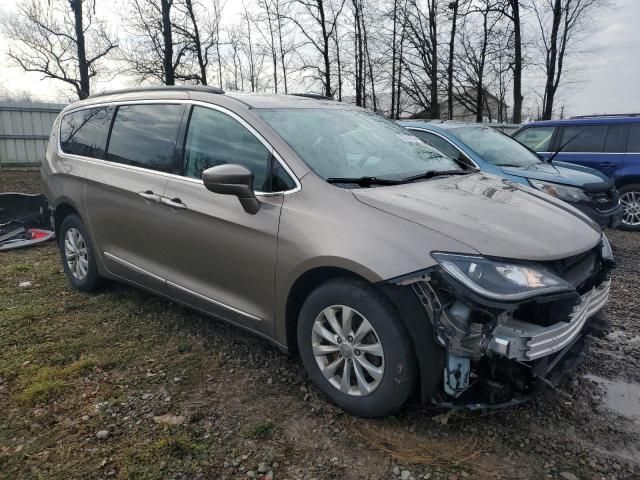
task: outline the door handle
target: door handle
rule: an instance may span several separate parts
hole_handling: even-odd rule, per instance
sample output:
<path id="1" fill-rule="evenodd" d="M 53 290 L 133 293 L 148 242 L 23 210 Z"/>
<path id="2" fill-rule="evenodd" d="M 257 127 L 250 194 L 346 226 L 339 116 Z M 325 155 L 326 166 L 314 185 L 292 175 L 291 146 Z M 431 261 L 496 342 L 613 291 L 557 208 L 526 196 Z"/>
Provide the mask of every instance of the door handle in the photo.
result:
<path id="1" fill-rule="evenodd" d="M 185 204 L 178 198 L 170 199 L 165 197 L 161 197 L 160 199 L 160 203 L 174 209 L 185 209 L 187 208 Z"/>
<path id="2" fill-rule="evenodd" d="M 145 199 L 148 200 L 158 203 L 160 203 L 161 198 L 160 195 L 155 194 L 150 190 L 146 190 L 148 191 L 139 192 L 138 195 L 139 195 Z"/>

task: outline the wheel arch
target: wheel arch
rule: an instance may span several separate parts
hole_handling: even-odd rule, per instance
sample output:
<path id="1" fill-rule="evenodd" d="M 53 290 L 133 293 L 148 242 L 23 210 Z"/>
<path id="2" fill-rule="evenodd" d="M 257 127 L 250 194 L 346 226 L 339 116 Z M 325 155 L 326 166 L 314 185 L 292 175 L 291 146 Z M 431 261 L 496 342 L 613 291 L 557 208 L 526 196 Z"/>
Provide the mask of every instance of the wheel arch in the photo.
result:
<path id="1" fill-rule="evenodd" d="M 53 227 L 57 238 L 59 235 L 59 230 L 64 218 L 72 214 L 76 214 L 83 220 L 78 208 L 74 204 L 73 202 L 68 199 L 61 199 L 53 208 L 53 214 L 54 218 Z"/>
<path id="2" fill-rule="evenodd" d="M 622 177 L 618 178 L 615 182 L 616 186 L 618 189 L 625 186 L 632 184 L 640 184 L 640 175 L 629 175 Z"/>
<path id="3" fill-rule="evenodd" d="M 372 284 L 368 279 L 352 270 L 346 268 L 331 266 L 319 266 L 308 270 L 298 276 L 289 289 L 286 301 L 285 310 L 285 341 L 287 346 L 287 350 L 291 353 L 298 353 L 297 336 L 297 324 L 300 311 L 305 300 L 312 291 L 320 285 L 330 280 L 338 278 L 349 278 L 361 280 L 366 282 Z"/>

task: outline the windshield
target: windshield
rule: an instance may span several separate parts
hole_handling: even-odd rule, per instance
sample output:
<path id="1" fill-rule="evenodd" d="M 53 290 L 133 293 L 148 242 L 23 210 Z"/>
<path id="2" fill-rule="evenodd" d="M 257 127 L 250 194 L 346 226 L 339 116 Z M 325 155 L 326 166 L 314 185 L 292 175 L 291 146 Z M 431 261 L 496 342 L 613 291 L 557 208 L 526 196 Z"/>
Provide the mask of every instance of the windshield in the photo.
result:
<path id="1" fill-rule="evenodd" d="M 512 138 L 489 127 L 481 127 L 469 126 L 469 127 L 450 128 L 449 132 L 460 140 L 477 154 L 484 160 L 498 166 L 505 166 L 526 167 L 541 163 L 540 157 Z"/>
<path id="2" fill-rule="evenodd" d="M 372 177 L 398 180 L 430 171 L 446 171 L 463 170 L 456 162 L 423 142 L 417 137 L 393 122 L 371 112 L 345 109 L 259 109 L 253 110 L 282 137 L 316 174 L 324 179 Z"/>

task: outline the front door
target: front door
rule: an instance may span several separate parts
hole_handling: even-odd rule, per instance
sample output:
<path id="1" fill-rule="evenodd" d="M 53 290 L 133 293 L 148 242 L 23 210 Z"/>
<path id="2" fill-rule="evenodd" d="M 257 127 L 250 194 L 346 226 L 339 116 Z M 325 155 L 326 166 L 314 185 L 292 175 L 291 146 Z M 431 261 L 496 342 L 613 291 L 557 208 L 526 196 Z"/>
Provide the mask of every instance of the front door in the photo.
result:
<path id="1" fill-rule="evenodd" d="M 176 143 L 180 124 L 185 107 L 178 104 L 137 104 L 118 107 L 107 147 L 106 160 L 92 162 L 87 171 L 85 191 L 86 205 L 93 237 L 102 262 L 111 274 L 159 292 L 164 292 L 164 254 L 166 247 L 161 235 L 165 229 L 163 216 L 166 209 L 159 202 L 165 190 L 169 173 L 177 173 Z"/>
<path id="2" fill-rule="evenodd" d="M 267 335 L 274 333 L 275 289 L 275 271 L 278 227 L 283 198 L 281 194 L 259 194 L 261 206 L 256 215 L 245 212 L 237 197 L 212 193 L 205 188 L 201 179 L 202 172 L 212 166 L 231 163 L 244 165 L 254 174 L 254 191 L 270 192 L 272 154 L 270 148 L 264 144 L 246 124 L 232 114 L 208 107 L 194 106 L 191 111 L 184 149 L 183 178 L 170 178 L 164 194 L 166 206 L 165 223 L 170 226 L 163 234 L 168 247 L 165 252 L 168 269 L 166 273 L 167 288 L 171 296 L 202 310 Z"/>

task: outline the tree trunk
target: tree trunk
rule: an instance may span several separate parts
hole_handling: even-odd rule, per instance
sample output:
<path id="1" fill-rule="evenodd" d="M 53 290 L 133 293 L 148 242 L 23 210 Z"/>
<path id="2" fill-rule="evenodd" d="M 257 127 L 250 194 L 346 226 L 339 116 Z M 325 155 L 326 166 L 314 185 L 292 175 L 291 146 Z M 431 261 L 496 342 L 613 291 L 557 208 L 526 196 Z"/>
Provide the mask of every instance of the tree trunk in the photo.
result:
<path id="1" fill-rule="evenodd" d="M 353 0 L 354 14 L 354 36 L 355 46 L 355 88 L 356 106 L 364 106 L 364 93 L 363 58 L 362 37 L 362 33 L 359 4 L 358 0 Z"/>
<path id="2" fill-rule="evenodd" d="M 193 35 L 194 47 L 195 48 L 200 72 L 200 76 L 199 80 L 202 85 L 207 85 L 206 66 L 205 60 L 202 54 L 202 47 L 198 25 L 194 12 L 192 0 L 185 0 L 185 4 L 187 9 L 187 12 L 192 23 L 194 31 Z"/>
<path id="3" fill-rule="evenodd" d="M 395 91 L 396 77 L 396 52 L 397 48 L 396 44 L 397 30 L 397 22 L 398 0 L 394 0 L 393 9 L 393 18 L 392 41 L 392 58 L 391 81 L 391 98 L 390 117 L 393 118 L 395 117 L 395 111 L 396 95 Z"/>
<path id="4" fill-rule="evenodd" d="M 342 89 L 343 85 L 342 70 L 342 65 L 340 53 L 340 48 L 338 34 L 338 30 L 336 27 L 334 30 L 334 39 L 336 46 L 336 61 L 337 65 L 338 85 L 338 101 L 341 102 L 342 100 Z"/>
<path id="5" fill-rule="evenodd" d="M 325 21 L 325 14 L 323 0 L 317 0 L 317 2 L 321 25 L 323 42 L 323 46 L 324 76 L 325 95 L 328 97 L 332 97 L 330 62 L 330 40 Z"/>
<path id="6" fill-rule="evenodd" d="M 550 120 L 552 116 L 553 112 L 554 99 L 556 91 L 554 82 L 555 78 L 555 73 L 558 51 L 558 35 L 560 23 L 562 15 L 562 0 L 555 0 L 553 11 L 553 19 L 551 37 L 549 40 L 550 44 L 550 49 L 547 55 L 546 68 L 546 80 L 544 97 L 543 116 L 543 120 Z"/>
<path id="7" fill-rule="evenodd" d="M 74 14 L 74 25 L 76 40 L 79 74 L 80 78 L 79 89 L 77 86 L 76 88 L 79 99 L 86 99 L 90 94 L 90 90 L 89 67 L 86 56 L 84 30 L 83 23 L 83 0 L 70 0 L 70 6 Z"/>
<path id="8" fill-rule="evenodd" d="M 430 117 L 437 120 L 440 116 L 440 111 L 438 97 L 438 49 L 437 26 L 437 20 L 436 16 L 437 8 L 437 0 L 430 0 L 429 30 L 431 49 L 431 66 L 429 74 L 430 80 Z"/>
<path id="9" fill-rule="evenodd" d="M 450 3 L 453 11 L 451 32 L 449 42 L 449 56 L 447 70 L 447 94 L 448 116 L 449 121 L 453 119 L 453 73 L 455 54 L 455 40 L 457 25 L 457 21 L 459 4 L 458 0 L 456 0 Z"/>
<path id="10" fill-rule="evenodd" d="M 372 100 L 373 106 L 373 110 L 377 112 L 377 100 L 375 90 L 375 82 L 372 63 L 369 48 L 366 26 L 364 15 L 364 12 L 362 8 L 362 4 L 360 1 L 360 16 L 362 28 L 362 37 L 364 45 L 365 54 L 367 59 L 367 63 L 369 71 L 369 76 L 371 87 Z"/>
<path id="11" fill-rule="evenodd" d="M 173 64 L 173 44 L 171 20 L 170 12 L 172 6 L 173 0 L 161 0 L 162 29 L 163 41 L 164 46 L 163 51 L 164 56 L 163 63 L 165 78 L 165 85 L 175 85 L 175 74 Z"/>
<path id="12" fill-rule="evenodd" d="M 280 11 L 280 5 L 279 0 L 276 0 L 276 13 L 277 25 L 279 48 L 280 58 L 283 76 L 284 93 L 287 94 L 288 93 L 287 78 L 287 74 L 285 58 L 285 53 L 283 44 L 282 31 L 282 17 Z"/>
<path id="13" fill-rule="evenodd" d="M 512 122 L 518 124 L 522 122 L 522 106 L 523 102 L 522 87 L 522 51 L 521 28 L 520 12 L 519 7 L 520 0 L 510 0 L 513 25 L 514 29 L 514 59 L 513 82 L 513 113 Z"/>

